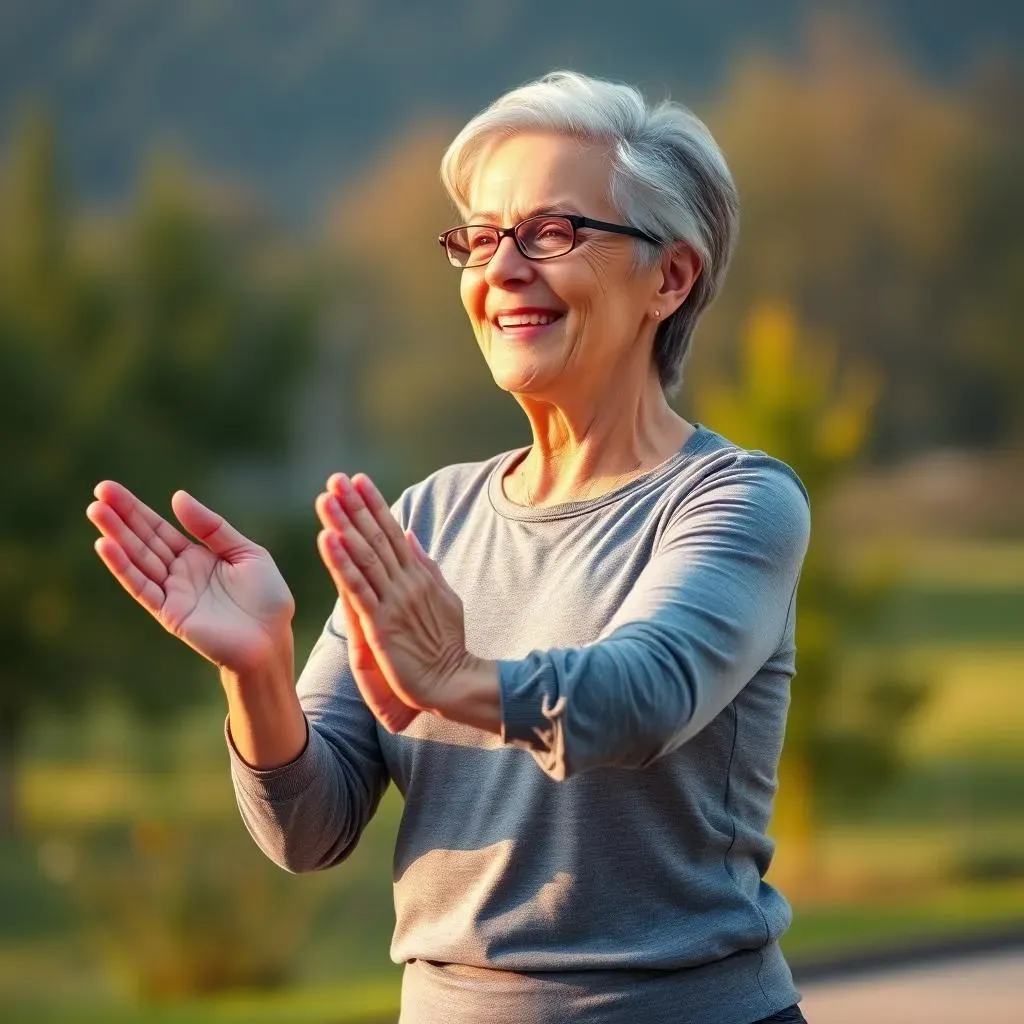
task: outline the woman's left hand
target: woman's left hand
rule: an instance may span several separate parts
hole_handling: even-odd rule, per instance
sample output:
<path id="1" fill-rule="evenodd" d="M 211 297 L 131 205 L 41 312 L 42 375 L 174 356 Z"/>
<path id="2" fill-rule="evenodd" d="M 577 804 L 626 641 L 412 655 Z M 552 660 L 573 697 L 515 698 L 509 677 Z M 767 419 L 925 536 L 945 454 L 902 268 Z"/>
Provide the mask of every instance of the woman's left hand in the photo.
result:
<path id="1" fill-rule="evenodd" d="M 463 603 L 410 531 L 404 532 L 375 486 L 363 473 L 350 480 L 343 474 L 333 474 L 316 501 L 316 511 L 324 528 L 318 536 L 318 550 L 337 587 L 346 619 L 351 667 L 365 702 L 388 732 L 400 732 L 422 711 L 444 707 L 454 675 L 467 664 Z"/>

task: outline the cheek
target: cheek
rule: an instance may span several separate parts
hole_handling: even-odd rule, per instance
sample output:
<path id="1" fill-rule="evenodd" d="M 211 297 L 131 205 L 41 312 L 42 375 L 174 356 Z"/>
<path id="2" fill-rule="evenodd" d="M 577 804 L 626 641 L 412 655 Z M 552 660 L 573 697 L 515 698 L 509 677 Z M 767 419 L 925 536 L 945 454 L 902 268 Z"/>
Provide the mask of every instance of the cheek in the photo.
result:
<path id="1" fill-rule="evenodd" d="M 609 245 L 592 244 L 582 251 L 583 261 L 589 270 L 588 279 L 589 290 L 593 298 L 597 300 L 611 291 L 610 282 L 625 277 L 622 265 L 622 253 Z"/>
<path id="2" fill-rule="evenodd" d="M 484 306 L 484 293 L 483 282 L 479 275 L 464 271 L 460 274 L 460 295 L 463 306 L 470 318 L 474 320 L 482 318 Z"/>

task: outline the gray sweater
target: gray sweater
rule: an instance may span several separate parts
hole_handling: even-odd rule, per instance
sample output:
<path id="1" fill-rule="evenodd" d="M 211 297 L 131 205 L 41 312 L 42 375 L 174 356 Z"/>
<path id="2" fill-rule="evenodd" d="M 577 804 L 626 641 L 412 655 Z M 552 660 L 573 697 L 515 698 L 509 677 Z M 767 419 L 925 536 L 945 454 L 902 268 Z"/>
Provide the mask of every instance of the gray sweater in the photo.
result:
<path id="1" fill-rule="evenodd" d="M 499 662 L 503 727 L 501 737 L 423 713 L 399 736 L 380 728 L 359 695 L 349 668 L 342 616 L 336 607 L 296 684 L 309 726 L 307 746 L 293 763 L 257 771 L 240 759 L 224 721 L 234 787 L 244 822 L 265 855 L 289 872 L 331 868 L 350 854 L 392 780 L 405 798 L 393 864 L 396 923 L 390 958 L 404 964 L 401 1024 L 529 1022 L 533 1024 L 750 1024 L 800 998 L 777 942 L 792 920 L 788 901 L 763 879 L 774 849 L 767 835 L 795 663 L 793 601 L 811 526 L 806 490 L 789 466 L 759 451 L 747 451 L 700 424 L 682 449 L 656 469 L 598 498 L 538 509 L 516 505 L 502 493 L 501 474 L 529 449 L 517 449 L 480 462 L 447 466 L 403 492 L 392 510 L 415 533 L 464 602 L 468 650 Z"/>

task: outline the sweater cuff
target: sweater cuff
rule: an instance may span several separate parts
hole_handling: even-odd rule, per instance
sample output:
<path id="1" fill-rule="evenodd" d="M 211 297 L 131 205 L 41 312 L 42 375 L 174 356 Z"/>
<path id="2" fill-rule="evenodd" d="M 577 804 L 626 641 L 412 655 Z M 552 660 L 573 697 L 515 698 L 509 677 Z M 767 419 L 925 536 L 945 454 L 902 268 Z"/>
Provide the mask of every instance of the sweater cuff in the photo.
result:
<path id="1" fill-rule="evenodd" d="M 230 729 L 230 714 L 224 720 L 224 734 L 230 761 L 231 773 L 239 785 L 252 796 L 261 800 L 273 802 L 292 799 L 301 794 L 317 776 L 326 772 L 325 758 L 327 754 L 322 739 L 306 719 L 306 742 L 301 752 L 291 762 L 269 769 L 259 769 L 252 766 L 242 758 L 235 745 Z"/>
<path id="2" fill-rule="evenodd" d="M 555 697 L 556 686 L 553 670 L 541 658 L 531 655 L 523 660 L 497 660 L 501 705 L 501 738 L 504 743 L 534 751 L 553 752 L 560 747 L 564 728 L 561 720 L 566 704 L 565 695 Z"/>

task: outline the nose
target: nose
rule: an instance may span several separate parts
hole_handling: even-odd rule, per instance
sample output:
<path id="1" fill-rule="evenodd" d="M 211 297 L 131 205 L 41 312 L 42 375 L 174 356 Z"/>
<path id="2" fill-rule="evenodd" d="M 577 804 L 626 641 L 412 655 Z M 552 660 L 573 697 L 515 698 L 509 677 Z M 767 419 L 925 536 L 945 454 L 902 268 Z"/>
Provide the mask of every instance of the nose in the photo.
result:
<path id="1" fill-rule="evenodd" d="M 535 272 L 534 264 L 520 252 L 513 237 L 507 236 L 500 239 L 494 254 L 484 269 L 485 280 L 491 285 L 504 285 L 510 282 L 531 280 Z"/>

